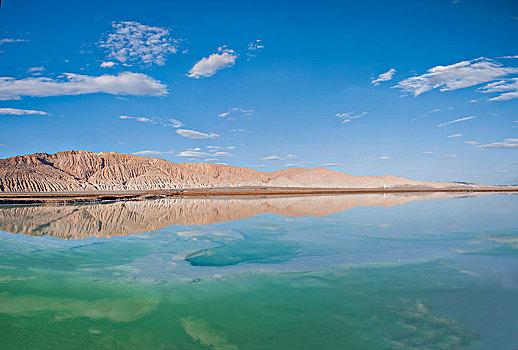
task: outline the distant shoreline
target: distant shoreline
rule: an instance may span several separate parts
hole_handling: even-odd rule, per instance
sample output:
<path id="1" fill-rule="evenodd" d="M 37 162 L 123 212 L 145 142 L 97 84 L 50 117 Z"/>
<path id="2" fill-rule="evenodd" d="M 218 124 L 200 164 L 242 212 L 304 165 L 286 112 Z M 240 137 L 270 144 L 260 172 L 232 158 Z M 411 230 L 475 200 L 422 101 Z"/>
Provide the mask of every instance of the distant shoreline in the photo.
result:
<path id="1" fill-rule="evenodd" d="M 229 197 L 284 196 L 323 195 L 366 194 L 428 193 L 432 192 L 467 193 L 487 192 L 514 193 L 518 192 L 518 187 L 457 188 L 448 188 L 444 189 L 430 188 L 317 188 L 279 188 L 261 187 L 259 188 L 203 188 L 160 190 L 125 191 L 99 191 L 77 192 L 0 192 L 0 204 L 28 204 L 96 202 L 124 200 L 137 200 L 170 197 L 192 197 L 196 198 L 205 197 Z"/>

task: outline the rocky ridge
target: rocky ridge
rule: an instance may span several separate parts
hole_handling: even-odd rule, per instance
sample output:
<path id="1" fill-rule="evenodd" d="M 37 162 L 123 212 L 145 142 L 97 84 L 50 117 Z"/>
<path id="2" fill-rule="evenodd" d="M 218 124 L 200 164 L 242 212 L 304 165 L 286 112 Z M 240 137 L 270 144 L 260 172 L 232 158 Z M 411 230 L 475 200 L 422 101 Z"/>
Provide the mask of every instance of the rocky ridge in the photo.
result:
<path id="1" fill-rule="evenodd" d="M 269 173 L 221 164 L 205 163 L 173 163 L 162 159 L 110 152 L 95 153 L 87 151 L 67 151 L 54 154 L 38 153 L 22 156 L 17 156 L 0 160 L 0 192 L 55 192 L 143 190 L 222 187 L 253 187 L 257 186 L 274 187 L 337 188 L 379 188 L 422 187 L 439 189 L 469 186 L 450 182 L 422 182 L 388 175 L 360 177 L 324 168 L 307 169 L 293 168 Z"/>

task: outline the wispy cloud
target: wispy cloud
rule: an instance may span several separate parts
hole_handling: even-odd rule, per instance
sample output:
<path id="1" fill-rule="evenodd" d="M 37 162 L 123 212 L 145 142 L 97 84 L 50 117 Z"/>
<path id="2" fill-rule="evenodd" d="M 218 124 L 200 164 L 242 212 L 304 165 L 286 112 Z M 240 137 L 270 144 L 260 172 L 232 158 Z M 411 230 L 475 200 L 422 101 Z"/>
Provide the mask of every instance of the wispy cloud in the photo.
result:
<path id="1" fill-rule="evenodd" d="M 205 158 L 213 156 L 209 153 L 197 151 L 187 150 L 188 151 L 183 151 L 177 154 L 176 156 L 178 157 L 182 157 L 201 158 Z"/>
<path id="2" fill-rule="evenodd" d="M 45 116 L 50 114 L 48 113 L 43 111 L 33 110 L 27 110 L 11 108 L 0 108 L 0 114 L 5 115 L 45 115 Z"/>
<path id="3" fill-rule="evenodd" d="M 409 121 L 413 121 L 412 122 L 423 118 L 427 118 L 436 113 L 446 110 L 452 110 L 453 108 L 454 107 L 449 107 L 447 108 L 436 108 L 414 118 Z"/>
<path id="4" fill-rule="evenodd" d="M 283 166 L 286 167 L 308 167 L 310 163 L 311 164 L 314 162 L 299 162 L 297 163 L 288 163 Z"/>
<path id="5" fill-rule="evenodd" d="M 239 114 L 245 117 L 250 117 L 254 114 L 254 110 L 252 109 L 246 109 L 235 107 L 233 107 L 223 112 L 218 115 L 221 119 L 222 118 L 229 120 L 233 120 L 237 119 L 233 116 Z"/>
<path id="6" fill-rule="evenodd" d="M 387 160 L 392 158 L 389 156 L 379 156 L 378 159 L 381 160 Z"/>
<path id="7" fill-rule="evenodd" d="M 157 123 L 152 120 L 152 119 L 145 117 L 135 117 L 123 115 L 120 115 L 118 118 L 125 120 L 132 119 L 136 120 L 136 121 L 155 124 Z"/>
<path id="8" fill-rule="evenodd" d="M 32 67 L 27 70 L 30 73 L 40 73 L 46 70 L 45 69 L 44 67 Z"/>
<path id="9" fill-rule="evenodd" d="M 462 137 L 462 134 L 458 133 L 456 134 L 449 135 L 446 137 L 451 138 L 455 138 Z"/>
<path id="10" fill-rule="evenodd" d="M 518 148 L 518 138 L 507 138 L 502 142 L 498 142 L 487 144 L 475 146 L 475 147 L 479 148 L 483 148 L 490 149 L 488 148 L 505 149 L 514 149 Z"/>
<path id="11" fill-rule="evenodd" d="M 396 71 L 394 68 L 391 68 L 390 70 L 386 72 L 379 75 L 376 79 L 372 78 L 371 84 L 375 85 L 376 86 L 380 84 L 380 82 L 391 81 Z"/>
<path id="12" fill-rule="evenodd" d="M 99 42 L 99 46 L 106 49 L 108 53 L 108 57 L 115 59 L 124 64 L 128 64 L 134 62 L 147 66 L 154 64 L 160 65 L 164 65 L 168 54 L 177 52 L 177 40 L 170 38 L 170 30 L 165 28 L 148 26 L 135 21 L 123 21 L 121 22 L 115 22 L 112 24 L 114 32 L 109 34 L 106 39 Z"/>
<path id="13" fill-rule="evenodd" d="M 208 160 L 214 157 L 234 157 L 234 155 L 228 152 L 223 152 L 209 153 L 200 151 L 198 147 L 197 149 L 194 149 L 180 152 L 175 156 L 180 157 L 201 158 Z"/>
<path id="14" fill-rule="evenodd" d="M 261 40 L 259 39 L 256 40 L 248 44 L 248 50 L 247 55 L 249 58 L 253 58 L 257 56 L 257 53 L 261 51 L 264 47 L 261 43 Z"/>
<path id="15" fill-rule="evenodd" d="M 488 84 L 480 89 L 483 93 L 500 92 L 506 92 L 495 97 L 489 99 L 492 101 L 503 101 L 518 98 L 518 78 L 511 78 L 513 79 L 503 80 L 499 81 Z"/>
<path id="16" fill-rule="evenodd" d="M 452 154 L 446 154 L 448 155 L 443 155 L 443 159 L 451 159 L 456 158 L 456 155 Z"/>
<path id="17" fill-rule="evenodd" d="M 464 141 L 465 144 L 474 145 L 480 144 L 479 143 L 479 142 L 468 140 L 469 141 Z"/>
<path id="18" fill-rule="evenodd" d="M 0 39 L 0 46 L 1 46 L 6 43 L 24 42 L 27 42 L 28 40 L 23 39 L 7 38 L 3 38 L 5 39 Z"/>
<path id="19" fill-rule="evenodd" d="M 205 147 L 211 150 L 208 152 L 215 152 L 219 150 L 226 149 L 231 150 L 237 148 L 234 146 L 225 146 L 227 147 L 220 146 L 216 146 L 210 145 Z"/>
<path id="20" fill-rule="evenodd" d="M 470 117 L 466 117 L 450 121 L 438 124 L 438 125 L 436 126 L 441 127 L 451 124 L 465 121 L 470 120 L 476 118 L 475 116 L 468 116 Z"/>
<path id="21" fill-rule="evenodd" d="M 139 122 L 154 124 L 156 124 L 160 125 L 164 127 L 170 127 L 179 128 L 185 125 L 181 121 L 174 119 L 161 119 L 145 117 L 141 116 L 137 117 L 133 116 L 121 115 L 117 117 L 124 120 L 135 120 Z"/>
<path id="22" fill-rule="evenodd" d="M 446 66 L 437 66 L 430 69 L 424 74 L 406 79 L 398 83 L 395 87 L 413 95 L 417 96 L 425 92 L 438 88 L 442 91 L 449 91 L 478 85 L 491 82 L 508 76 L 512 74 L 518 74 L 518 67 L 505 67 L 500 63 L 494 60 L 482 57 L 474 60 L 464 61 L 454 64 Z M 498 100 L 497 97 L 491 100 Z"/>
<path id="23" fill-rule="evenodd" d="M 350 122 L 355 119 L 357 119 L 363 117 L 369 113 L 365 112 L 359 113 L 348 112 L 346 113 L 337 113 L 334 115 L 342 120 L 342 124 L 345 124 Z"/>
<path id="24" fill-rule="evenodd" d="M 325 163 L 324 162 L 323 167 L 333 167 L 340 166 L 343 164 L 339 163 L 329 162 L 330 163 Z"/>
<path id="25" fill-rule="evenodd" d="M 211 156 L 222 157 L 231 157 L 235 156 L 231 153 L 224 151 L 219 151 L 211 154 L 213 155 Z"/>
<path id="26" fill-rule="evenodd" d="M 428 155 L 433 154 L 433 152 L 431 151 L 425 151 L 421 153 Z"/>
<path id="27" fill-rule="evenodd" d="M 141 151 L 133 153 L 135 155 L 161 155 L 174 154 L 174 150 L 167 151 L 163 152 L 165 151 L 146 150 L 142 150 L 144 151 Z"/>
<path id="28" fill-rule="evenodd" d="M 185 125 L 180 121 L 175 119 L 168 119 L 167 122 L 162 126 L 169 127 L 179 128 L 181 127 Z"/>
<path id="29" fill-rule="evenodd" d="M 271 155 L 273 156 L 268 156 L 260 158 L 260 160 L 283 160 L 285 159 L 281 157 L 276 155 Z"/>
<path id="30" fill-rule="evenodd" d="M 176 132 L 180 135 L 187 138 L 196 139 L 204 139 L 215 138 L 219 137 L 219 135 L 214 133 L 207 134 L 207 133 L 200 132 L 192 130 L 182 129 L 177 129 Z"/>
<path id="31" fill-rule="evenodd" d="M 92 76 L 69 73 L 65 73 L 57 79 L 43 78 L 45 77 L 17 79 L 10 77 L 0 77 L 0 100 L 19 100 L 23 96 L 43 97 L 50 96 L 75 95 L 98 93 L 105 93 L 115 95 L 158 96 L 168 95 L 166 85 L 144 74 L 138 73 L 124 72 L 117 75 L 110 75 Z"/>
<path id="32" fill-rule="evenodd" d="M 212 54 L 208 57 L 204 57 L 193 66 L 189 72 L 188 76 L 197 79 L 213 76 L 218 71 L 225 68 L 233 66 L 238 56 L 234 51 L 223 46 L 218 48 L 218 52 Z"/>

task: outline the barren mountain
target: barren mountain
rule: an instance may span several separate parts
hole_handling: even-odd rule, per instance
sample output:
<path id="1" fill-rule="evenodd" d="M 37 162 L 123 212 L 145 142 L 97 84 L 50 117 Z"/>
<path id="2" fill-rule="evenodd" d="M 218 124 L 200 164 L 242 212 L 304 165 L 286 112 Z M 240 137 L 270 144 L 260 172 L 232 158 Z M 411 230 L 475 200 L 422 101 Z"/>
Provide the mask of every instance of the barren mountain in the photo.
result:
<path id="1" fill-rule="evenodd" d="M 261 172 L 251 169 L 211 163 L 173 163 L 162 159 L 109 152 L 94 153 L 87 151 L 67 151 L 54 154 L 39 153 L 23 156 L 17 156 L 0 160 L 0 192 L 48 192 L 144 190 L 213 187 L 243 187 L 260 186 L 283 187 L 332 188 L 365 188 L 422 187 L 435 188 L 464 187 L 456 183 L 438 182 L 424 182 L 395 177 L 389 175 L 377 176 L 359 177 L 323 168 L 308 169 L 292 168 L 269 173 Z"/>

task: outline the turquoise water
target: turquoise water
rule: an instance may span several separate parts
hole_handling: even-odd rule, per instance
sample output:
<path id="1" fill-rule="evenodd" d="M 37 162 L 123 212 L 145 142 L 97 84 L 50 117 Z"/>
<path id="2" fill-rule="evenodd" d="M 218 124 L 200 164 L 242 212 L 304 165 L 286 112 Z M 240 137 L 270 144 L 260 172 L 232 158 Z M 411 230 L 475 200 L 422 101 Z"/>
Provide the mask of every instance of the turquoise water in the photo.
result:
<path id="1" fill-rule="evenodd" d="M 213 224 L 179 225 L 165 220 L 158 229 L 149 232 L 125 223 L 136 214 L 129 204 L 121 207 L 12 207 L 0 207 L 0 274 L 0 348 L 5 349 L 433 349 L 517 349 L 518 342 L 518 195 L 499 194 L 464 198 L 418 200 L 388 207 L 367 205 L 364 197 L 358 199 L 359 206 L 321 216 L 291 214 L 279 215 L 266 212 L 229 221 L 212 218 Z M 78 226 L 96 228 L 84 239 L 57 238 L 78 230 Z M 120 222 L 127 235 L 110 237 L 105 228 Z M 134 221 L 141 223 L 149 217 L 156 223 L 156 209 Z M 67 211 L 81 214 L 73 226 L 67 220 Z M 332 206 L 341 197 L 329 197 L 326 205 Z M 104 209 L 98 217 L 94 214 L 98 208 Z M 95 232 L 103 232 L 102 237 L 95 237 Z M 219 209 L 220 216 L 228 216 Z"/>

